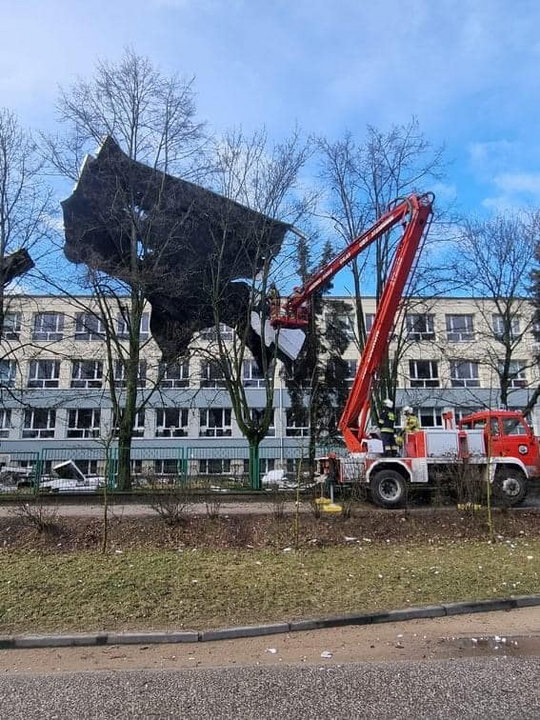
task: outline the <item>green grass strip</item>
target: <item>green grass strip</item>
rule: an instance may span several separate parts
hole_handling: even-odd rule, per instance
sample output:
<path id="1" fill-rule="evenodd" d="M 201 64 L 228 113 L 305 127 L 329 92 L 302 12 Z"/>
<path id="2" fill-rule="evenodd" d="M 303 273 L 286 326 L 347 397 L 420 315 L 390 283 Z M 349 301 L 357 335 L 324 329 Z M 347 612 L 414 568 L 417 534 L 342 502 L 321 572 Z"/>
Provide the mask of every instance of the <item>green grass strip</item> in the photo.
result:
<path id="1" fill-rule="evenodd" d="M 0 552 L 0 633 L 145 629 L 197 629 L 303 618 L 340 613 L 401 608 L 414 605 L 534 593 L 540 592 L 540 540 L 524 540 L 500 543 L 467 542 L 405 546 L 364 542 L 352 546 L 302 551 L 236 550 L 130 551 L 103 555 L 93 552 L 39 554 L 35 552 Z"/>

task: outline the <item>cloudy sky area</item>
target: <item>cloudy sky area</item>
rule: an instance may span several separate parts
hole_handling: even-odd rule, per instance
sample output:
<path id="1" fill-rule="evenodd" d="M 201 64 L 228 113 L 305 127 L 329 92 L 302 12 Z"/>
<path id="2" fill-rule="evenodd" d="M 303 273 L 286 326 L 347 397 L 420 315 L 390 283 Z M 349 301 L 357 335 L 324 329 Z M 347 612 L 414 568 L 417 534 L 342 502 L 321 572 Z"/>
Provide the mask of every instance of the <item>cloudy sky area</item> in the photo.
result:
<path id="1" fill-rule="evenodd" d="M 0 104 L 14 110 L 26 126 L 52 128 L 58 85 L 67 86 L 78 76 L 90 76 L 97 59 L 118 60 L 127 45 L 150 58 L 166 72 L 196 77 L 199 113 L 217 131 L 240 124 L 249 131 L 264 124 L 275 139 L 287 134 L 297 122 L 305 131 L 338 138 L 346 128 L 361 138 L 368 123 L 382 130 L 417 117 L 424 133 L 434 145 L 445 144 L 450 164 L 445 184 L 433 189 L 469 214 L 540 204 L 540 90 L 538 82 L 540 5 L 536 0 L 395 0 L 226 0 L 61 0 L 0 0 L 2 35 L 0 46 Z"/>

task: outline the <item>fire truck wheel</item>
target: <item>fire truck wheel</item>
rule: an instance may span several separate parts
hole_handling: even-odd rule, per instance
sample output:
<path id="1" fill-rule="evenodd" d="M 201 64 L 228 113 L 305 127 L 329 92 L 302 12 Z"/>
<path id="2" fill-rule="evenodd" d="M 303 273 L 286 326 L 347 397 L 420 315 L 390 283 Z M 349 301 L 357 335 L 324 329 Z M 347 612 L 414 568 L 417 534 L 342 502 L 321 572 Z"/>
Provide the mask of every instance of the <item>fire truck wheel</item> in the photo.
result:
<path id="1" fill-rule="evenodd" d="M 512 506 L 517 504 L 523 500 L 526 494 L 527 487 L 526 478 L 521 470 L 513 468 L 501 468 L 497 470 L 494 480 L 493 489 L 494 498 L 498 503 Z"/>
<path id="2" fill-rule="evenodd" d="M 380 507 L 389 508 L 396 508 L 404 505 L 406 498 L 406 483 L 404 478 L 396 471 L 388 469 L 386 470 L 381 470 L 374 475 L 370 481 L 370 486 L 373 502 Z"/>

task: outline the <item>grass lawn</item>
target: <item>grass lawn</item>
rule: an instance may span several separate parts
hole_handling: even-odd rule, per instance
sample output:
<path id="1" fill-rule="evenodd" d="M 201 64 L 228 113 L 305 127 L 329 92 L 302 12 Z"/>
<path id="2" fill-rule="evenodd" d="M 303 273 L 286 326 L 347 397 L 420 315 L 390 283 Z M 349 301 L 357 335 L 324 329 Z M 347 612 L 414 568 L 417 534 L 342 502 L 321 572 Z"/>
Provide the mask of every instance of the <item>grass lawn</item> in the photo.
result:
<path id="1" fill-rule="evenodd" d="M 261 550 L 134 550 L 102 555 L 93 551 L 62 553 L 0 551 L 0 634 L 46 631 L 206 628 L 310 617 L 346 612 L 401 608 L 412 605 L 540 592 L 540 540 L 524 539 L 493 544 L 477 541 L 448 542 L 437 544 L 357 543 L 353 545 L 296 552 Z"/>

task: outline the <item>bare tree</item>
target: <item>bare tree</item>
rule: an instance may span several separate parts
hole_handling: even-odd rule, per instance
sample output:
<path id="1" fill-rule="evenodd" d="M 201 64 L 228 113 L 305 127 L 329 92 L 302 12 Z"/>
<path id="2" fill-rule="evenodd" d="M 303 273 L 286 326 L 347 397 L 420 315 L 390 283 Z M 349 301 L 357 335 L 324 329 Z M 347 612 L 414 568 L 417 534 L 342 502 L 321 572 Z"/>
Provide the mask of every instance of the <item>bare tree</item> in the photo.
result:
<path id="1" fill-rule="evenodd" d="M 22 261 L 21 272 L 31 267 L 26 254 L 31 252 L 35 257 L 46 252 L 45 241 L 54 235 L 51 196 L 51 192 L 44 180 L 43 163 L 31 134 L 22 128 L 15 114 L 10 110 L 0 108 L 0 333 L 3 332 L 6 303 L 5 289 L 10 280 L 19 273 L 16 266 L 18 260 Z"/>
<path id="2" fill-rule="evenodd" d="M 407 124 L 394 126 L 386 133 L 369 125 L 365 140 L 359 142 L 349 133 L 335 143 L 323 138 L 318 141 L 321 161 L 321 179 L 327 195 L 327 214 L 345 244 L 365 230 L 386 210 L 391 201 L 415 191 L 425 192 L 433 182 L 441 178 L 444 170 L 442 148 L 433 148 L 422 132 L 417 121 L 413 119 Z M 356 314 L 356 340 L 361 353 L 366 341 L 364 302 L 366 294 L 375 295 L 378 300 L 386 282 L 395 247 L 395 235 L 387 233 L 375 242 L 371 250 L 351 263 L 353 286 L 352 291 Z M 425 247 L 423 263 L 418 265 L 401 308 L 401 320 L 396 320 L 395 338 L 401 337 L 399 328 L 405 328 L 404 318 L 407 311 L 407 298 L 417 295 L 435 295 L 441 277 L 427 260 Z M 391 360 L 387 358 L 373 391 L 377 406 L 384 397 L 395 397 L 397 374 L 403 343 L 393 344 Z"/>
<path id="3" fill-rule="evenodd" d="M 61 90 L 58 106 L 59 118 L 67 132 L 59 138 L 43 138 L 49 157 L 59 173 L 79 180 L 78 191 L 84 179 L 85 211 L 90 207 L 97 216 L 104 235 L 96 239 L 86 228 L 77 247 L 64 247 L 69 259 L 85 263 L 89 270 L 84 280 L 97 299 L 111 363 L 119 363 L 124 386 L 121 398 L 111 391 L 118 430 L 118 484 L 120 489 L 131 488 L 130 465 L 132 431 L 141 400 L 138 395 L 142 320 L 150 285 L 156 292 L 170 282 L 174 271 L 170 266 L 171 244 L 178 234 L 181 221 L 164 223 L 163 219 L 168 200 L 168 171 L 191 173 L 203 138 L 201 124 L 196 121 L 192 82 L 165 76 L 147 59 L 127 49 L 119 63 L 99 62 L 91 80 L 79 80 L 70 88 Z M 81 200 L 76 198 L 63 204 L 65 221 L 76 235 Z M 106 138 L 97 157 L 87 159 L 80 177 L 79 170 L 82 157 Z M 160 235 L 159 249 L 151 240 Z"/>
<path id="4" fill-rule="evenodd" d="M 537 214 L 527 215 L 500 215 L 486 221 L 470 220 L 464 223 L 462 233 L 456 244 L 455 267 L 459 267 L 461 278 L 473 298 L 481 298 L 474 301 L 481 323 L 476 332 L 482 336 L 484 349 L 480 360 L 491 372 L 498 386 L 501 406 L 507 407 L 514 388 L 524 387 L 524 375 L 532 370 L 536 378 L 536 359 L 531 357 L 524 345 L 533 332 L 535 318 L 530 298 L 530 279 L 540 235 L 540 228 Z M 540 396 L 540 389 L 536 381 L 525 410 L 528 414 Z"/>
<path id="5" fill-rule="evenodd" d="M 273 336 L 267 322 L 269 316 L 267 300 L 270 281 L 283 276 L 285 264 L 280 266 L 275 259 L 281 248 L 281 240 L 288 227 L 294 226 L 304 215 L 311 199 L 299 191 L 299 174 L 309 155 L 309 149 L 297 130 L 282 143 L 271 146 L 263 130 L 247 137 L 242 131 L 232 131 L 217 142 L 214 149 L 215 165 L 215 188 L 219 193 L 255 211 L 250 227 L 242 229 L 243 242 L 231 252 L 227 244 L 227 235 L 234 226 L 234 215 L 222 217 L 221 232 L 213 235 L 214 244 L 209 261 L 212 271 L 205 291 L 210 299 L 213 310 L 214 343 L 209 345 L 204 352 L 219 366 L 225 387 L 228 392 L 239 429 L 248 441 L 250 452 L 250 476 L 252 487 L 259 488 L 259 447 L 273 421 L 274 384 L 279 340 Z M 264 381 L 264 398 L 257 408 L 253 408 L 246 390 L 245 367 L 256 362 L 258 377 Z M 226 337 L 221 329 L 232 309 L 223 304 L 225 293 L 242 317 L 231 337 Z M 242 279 L 236 286 L 237 290 L 231 295 L 231 283 L 226 287 L 226 281 L 231 277 Z M 259 328 L 259 335 L 253 331 L 253 317 Z"/>

